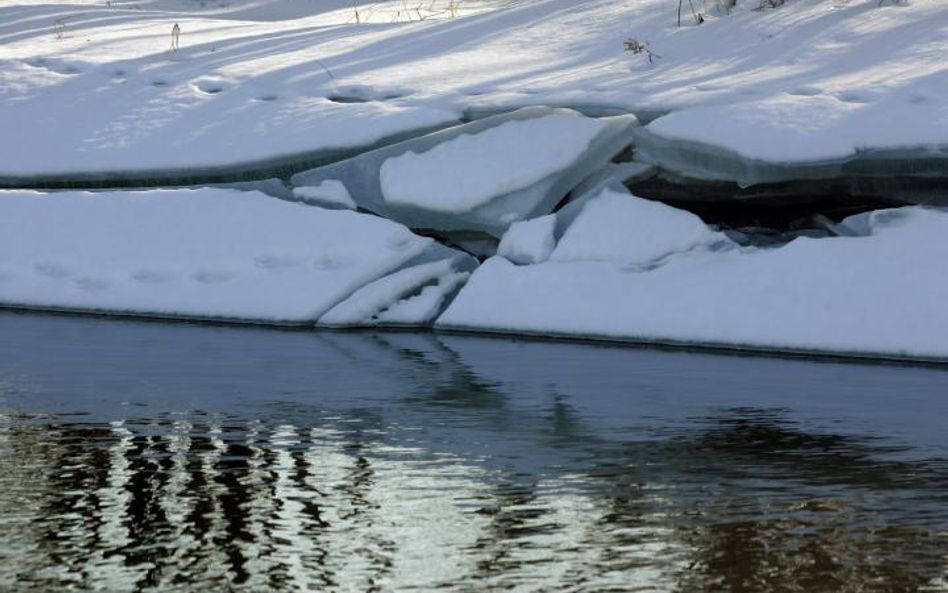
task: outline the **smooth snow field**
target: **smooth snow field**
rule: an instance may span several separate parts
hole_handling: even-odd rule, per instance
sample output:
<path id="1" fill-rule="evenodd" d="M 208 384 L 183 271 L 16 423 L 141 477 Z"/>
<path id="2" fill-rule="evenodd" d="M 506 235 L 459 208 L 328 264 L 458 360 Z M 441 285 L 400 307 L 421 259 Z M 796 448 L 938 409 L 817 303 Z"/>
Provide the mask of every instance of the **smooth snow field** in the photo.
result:
<path id="1" fill-rule="evenodd" d="M 935 361 L 948 361 L 945 265 L 948 247 L 948 4 L 943 0 L 714 0 L 677 3 L 669 0 L 435 0 L 431 2 L 324 0 L 18 0 L 0 5 L 0 219 L 0 307 L 332 328 L 380 327 L 509 333 L 660 344 Z M 800 215 L 768 226 L 745 208 L 782 208 Z"/>

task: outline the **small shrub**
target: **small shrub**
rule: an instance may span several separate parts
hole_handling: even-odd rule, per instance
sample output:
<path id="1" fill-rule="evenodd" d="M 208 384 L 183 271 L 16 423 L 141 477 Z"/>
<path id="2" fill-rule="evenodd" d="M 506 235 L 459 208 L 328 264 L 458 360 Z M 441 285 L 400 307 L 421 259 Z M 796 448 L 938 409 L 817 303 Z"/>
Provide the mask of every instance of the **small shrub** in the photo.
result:
<path id="1" fill-rule="evenodd" d="M 654 63 L 654 61 L 661 58 L 661 57 L 650 50 L 648 42 L 643 43 L 634 38 L 629 38 L 624 42 L 625 50 L 631 52 L 635 55 L 645 54 L 650 64 Z"/>

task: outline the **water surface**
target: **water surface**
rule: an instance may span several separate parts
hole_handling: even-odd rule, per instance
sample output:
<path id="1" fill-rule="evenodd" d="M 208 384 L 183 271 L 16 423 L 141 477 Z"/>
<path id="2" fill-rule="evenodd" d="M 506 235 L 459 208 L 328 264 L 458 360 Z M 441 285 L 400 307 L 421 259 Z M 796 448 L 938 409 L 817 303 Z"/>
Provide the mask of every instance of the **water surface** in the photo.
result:
<path id="1" fill-rule="evenodd" d="M 727 592 L 948 591 L 948 371 L 932 368 L 734 356 L 428 334 L 308 332 L 0 313 L 0 590 L 5 591 L 634 591 Z"/>

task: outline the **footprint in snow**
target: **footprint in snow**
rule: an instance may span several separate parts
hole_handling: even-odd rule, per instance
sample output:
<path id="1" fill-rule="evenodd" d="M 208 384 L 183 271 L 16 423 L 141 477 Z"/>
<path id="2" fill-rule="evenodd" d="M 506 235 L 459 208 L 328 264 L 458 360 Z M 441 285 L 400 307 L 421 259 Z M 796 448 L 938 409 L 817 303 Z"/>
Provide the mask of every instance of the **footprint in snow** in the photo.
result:
<path id="1" fill-rule="evenodd" d="M 143 283 L 160 283 L 165 282 L 171 279 L 171 274 L 162 270 L 148 269 L 141 269 L 133 272 L 131 276 L 133 280 Z"/>
<path id="2" fill-rule="evenodd" d="M 93 291 L 101 290 L 109 287 L 112 284 L 108 280 L 96 277 L 79 277 L 73 280 L 73 284 L 78 288 L 82 290 Z"/>
<path id="3" fill-rule="evenodd" d="M 873 103 L 877 98 L 875 93 L 864 91 L 846 91 L 836 95 L 837 99 L 843 102 L 860 104 Z"/>
<path id="4" fill-rule="evenodd" d="M 409 248 L 412 242 L 412 236 L 408 235 L 395 235 L 388 238 L 385 243 L 387 248 L 393 251 L 403 251 Z"/>
<path id="5" fill-rule="evenodd" d="M 215 284 L 225 282 L 234 278 L 235 274 L 227 270 L 220 269 L 216 270 L 212 270 L 202 270 L 197 272 L 192 275 L 193 279 L 199 282 L 207 284 Z"/>
<path id="6" fill-rule="evenodd" d="M 268 269 L 281 269 L 293 267 L 299 265 L 300 261 L 298 259 L 291 256 L 266 255 L 254 257 L 254 263 L 257 268 Z"/>
<path id="7" fill-rule="evenodd" d="M 226 84 L 224 81 L 212 78 L 208 78 L 204 79 L 199 79 L 192 82 L 192 87 L 199 93 L 207 95 L 215 95 L 220 93 L 225 90 Z"/>
<path id="8" fill-rule="evenodd" d="M 804 86 L 788 91 L 788 94 L 796 96 L 805 96 L 809 97 L 816 96 L 821 94 L 821 92 L 818 88 L 810 86 Z"/>
<path id="9" fill-rule="evenodd" d="M 35 262 L 32 267 L 34 272 L 39 275 L 51 278 L 64 278 L 69 276 L 72 272 L 65 266 L 54 262 L 42 261 L 40 262 Z"/>
<path id="10" fill-rule="evenodd" d="M 349 257 L 338 255 L 326 255 L 315 260 L 313 265 L 317 270 L 326 271 L 330 271 L 340 269 L 348 266 L 352 263 Z"/>

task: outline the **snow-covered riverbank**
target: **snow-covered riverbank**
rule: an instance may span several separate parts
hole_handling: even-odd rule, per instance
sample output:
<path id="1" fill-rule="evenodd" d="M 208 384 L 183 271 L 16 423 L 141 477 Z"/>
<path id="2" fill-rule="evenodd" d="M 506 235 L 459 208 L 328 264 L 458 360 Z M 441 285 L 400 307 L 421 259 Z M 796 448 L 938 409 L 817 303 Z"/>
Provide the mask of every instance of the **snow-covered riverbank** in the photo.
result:
<path id="1" fill-rule="evenodd" d="M 945 261 L 948 243 L 948 76 L 948 6 L 941 1 L 792 0 L 772 9 L 753 1 L 694 3 L 677 26 L 677 2 L 570 0 L 449 2 L 410 6 L 402 2 L 149 0 L 50 4 L 31 0 L 0 8 L 0 184 L 7 187 L 156 185 L 284 176 L 283 181 L 219 188 L 36 193 L 16 189 L 0 193 L 0 306 L 339 327 L 389 325 L 745 348 L 948 360 Z M 638 194 L 636 183 L 650 178 L 684 187 L 710 183 L 705 202 L 730 203 L 741 188 L 802 182 L 840 184 L 901 208 L 880 209 L 852 200 L 853 216 L 827 216 L 815 205 L 804 228 L 767 229 L 702 221 L 682 203 L 663 204 Z M 798 190 L 782 201 L 809 203 Z M 179 25 L 178 48 L 171 49 L 173 25 Z"/>

